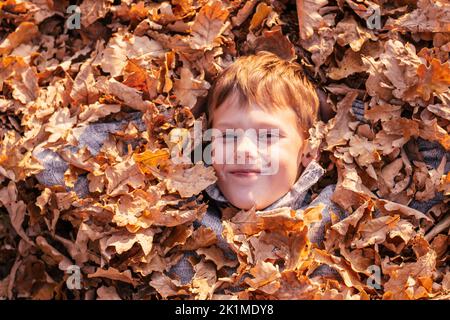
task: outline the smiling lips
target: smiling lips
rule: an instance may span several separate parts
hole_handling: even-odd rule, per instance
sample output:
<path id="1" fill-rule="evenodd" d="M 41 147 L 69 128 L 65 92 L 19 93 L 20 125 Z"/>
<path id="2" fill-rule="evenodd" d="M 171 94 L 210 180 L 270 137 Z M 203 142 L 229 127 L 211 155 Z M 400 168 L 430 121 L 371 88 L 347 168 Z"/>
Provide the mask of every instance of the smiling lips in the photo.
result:
<path id="1" fill-rule="evenodd" d="M 240 169 L 238 170 L 229 170 L 231 171 L 229 173 L 233 176 L 242 178 L 255 177 L 259 175 L 260 175 L 261 171 L 258 169 Z"/>

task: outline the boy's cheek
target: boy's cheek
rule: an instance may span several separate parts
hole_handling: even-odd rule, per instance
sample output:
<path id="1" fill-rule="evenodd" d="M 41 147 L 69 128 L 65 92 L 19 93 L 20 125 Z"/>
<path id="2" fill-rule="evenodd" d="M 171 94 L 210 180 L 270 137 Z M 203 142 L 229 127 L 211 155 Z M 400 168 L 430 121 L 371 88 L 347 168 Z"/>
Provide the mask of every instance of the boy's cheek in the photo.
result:
<path id="1" fill-rule="evenodd" d="M 223 147 L 219 145 L 213 145 L 211 152 L 211 160 L 213 164 L 218 164 L 220 165 L 226 163 L 226 155 L 225 151 Z"/>

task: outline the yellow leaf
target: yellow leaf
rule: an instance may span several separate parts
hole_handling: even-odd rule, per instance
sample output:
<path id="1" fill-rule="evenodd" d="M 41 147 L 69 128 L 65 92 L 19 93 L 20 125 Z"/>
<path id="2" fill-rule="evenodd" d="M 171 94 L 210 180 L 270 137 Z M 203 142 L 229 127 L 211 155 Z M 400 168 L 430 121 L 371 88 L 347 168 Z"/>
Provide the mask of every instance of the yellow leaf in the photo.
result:
<path id="1" fill-rule="evenodd" d="M 260 3 L 257 7 L 254 15 L 251 20 L 249 29 L 252 30 L 260 26 L 263 21 L 269 14 L 272 10 L 272 8 L 266 4 L 264 3 Z"/>
<path id="2" fill-rule="evenodd" d="M 169 159 L 169 153 L 167 149 L 158 149 L 154 151 L 150 150 L 147 150 L 142 153 L 136 154 L 133 155 L 133 157 L 136 162 L 136 163 L 151 167 L 155 167 L 159 165 Z"/>

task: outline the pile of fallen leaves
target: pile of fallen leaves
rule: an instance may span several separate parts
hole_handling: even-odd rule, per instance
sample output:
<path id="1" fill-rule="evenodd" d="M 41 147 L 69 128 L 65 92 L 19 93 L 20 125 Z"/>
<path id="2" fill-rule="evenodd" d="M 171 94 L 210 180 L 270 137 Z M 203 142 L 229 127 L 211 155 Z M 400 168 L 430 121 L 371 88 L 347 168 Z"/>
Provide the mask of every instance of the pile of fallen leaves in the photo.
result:
<path id="1" fill-rule="evenodd" d="M 417 146 L 417 138 L 439 144 L 445 151 L 449 151 L 450 89 L 450 4 L 448 0 L 265 0 L 235 1 L 179 0 L 165 1 L 97 0 L 67 1 L 38 0 L 30 1 L 9 0 L 0 2 L 0 299 L 152 299 L 157 298 L 220 299 L 441 299 L 450 298 L 449 240 L 449 172 L 445 172 L 446 156 L 436 168 L 425 165 Z M 217 236 L 207 227 L 193 228 L 193 222 L 205 214 L 207 207 L 201 192 L 216 180 L 212 167 L 174 163 L 170 158 L 181 146 L 173 137 L 192 136 L 195 118 L 204 119 L 202 107 L 210 85 L 218 73 L 238 56 L 264 50 L 275 52 L 282 58 L 302 64 L 308 76 L 320 87 L 336 115 L 330 121 L 317 123 L 312 131 L 311 143 L 323 151 L 321 160 L 328 172 L 315 188 L 316 193 L 327 184 L 338 183 L 332 199 L 350 215 L 341 221 L 333 214 L 323 245 L 315 246 L 307 239 L 308 224 L 320 218 L 316 209 L 302 212 L 302 220 L 289 207 L 258 214 L 253 210 L 223 214 L 224 236 L 238 256 L 238 262 L 228 261 L 217 244 Z M 118 122 L 138 112 L 143 128 L 130 121 L 107 138 L 97 154 L 78 141 L 77 130 L 95 122 Z M 32 153 L 38 148 L 46 148 L 60 155 L 69 165 L 64 174 L 65 185 L 44 186 L 35 178 L 44 168 Z M 198 253 L 190 259 L 195 271 L 193 282 L 184 285 L 166 273 L 188 249 Z M 413 201 L 428 202 L 438 195 L 440 200 L 424 213 L 408 206 Z M 89 193 L 81 198 L 73 189 L 80 176 L 87 177 Z M 81 19 L 81 28 L 69 28 L 68 20 L 77 12 L 67 8 L 77 4 Z M 67 283 L 75 273 L 74 265 L 80 268 L 81 288 L 69 289 Z M 365 116 L 357 118 L 350 107 L 356 98 L 364 102 Z M 335 269 L 336 276 L 310 276 L 322 264 Z M 223 273 L 224 266 L 237 267 L 233 275 Z M 369 23 L 378 20 L 379 26 L 373 29 Z M 241 290 L 229 290 L 238 282 Z"/>

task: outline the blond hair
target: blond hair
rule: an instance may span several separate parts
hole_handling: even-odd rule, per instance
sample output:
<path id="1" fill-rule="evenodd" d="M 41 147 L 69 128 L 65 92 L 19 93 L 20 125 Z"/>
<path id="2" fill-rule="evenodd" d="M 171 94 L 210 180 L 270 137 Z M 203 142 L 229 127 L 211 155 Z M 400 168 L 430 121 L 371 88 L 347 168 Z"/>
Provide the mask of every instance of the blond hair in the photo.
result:
<path id="1" fill-rule="evenodd" d="M 255 103 L 261 108 L 268 111 L 278 108 L 292 108 L 296 113 L 299 130 L 307 137 L 309 129 L 317 119 L 319 108 L 319 100 L 314 86 L 303 74 L 302 68 L 299 64 L 284 60 L 272 53 L 265 51 L 260 51 L 254 55 L 242 56 L 236 60 L 219 74 L 210 90 L 207 101 L 206 112 L 208 123 L 208 127 L 212 127 L 214 111 L 232 94 L 237 94 L 239 99 L 239 106 L 246 108 Z"/>

